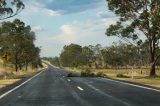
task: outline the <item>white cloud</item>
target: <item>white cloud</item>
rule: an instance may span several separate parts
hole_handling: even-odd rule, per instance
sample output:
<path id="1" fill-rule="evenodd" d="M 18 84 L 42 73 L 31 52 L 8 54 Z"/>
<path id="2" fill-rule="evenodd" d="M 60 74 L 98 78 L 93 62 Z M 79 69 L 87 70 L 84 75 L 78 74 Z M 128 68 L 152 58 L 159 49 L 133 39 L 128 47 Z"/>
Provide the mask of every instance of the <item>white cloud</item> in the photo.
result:
<path id="1" fill-rule="evenodd" d="M 34 1 L 29 1 L 31 0 L 25 2 L 25 4 L 26 8 L 25 6 L 25 11 L 22 11 L 22 14 L 28 15 L 31 16 L 29 15 L 34 15 L 35 13 L 39 13 L 40 12 L 46 15 L 51 16 L 59 16 L 62 14 L 60 12 L 56 11 L 46 8 L 44 4 Z M 46 2 L 50 2 L 53 0 L 49 0 Z"/>
<path id="2" fill-rule="evenodd" d="M 115 16 L 112 12 L 106 11 L 100 11 L 99 13 L 98 11 L 96 15 L 99 17 L 104 18 L 114 18 Z"/>
<path id="3" fill-rule="evenodd" d="M 48 11 L 48 15 L 51 16 L 60 16 L 61 14 L 57 11 L 49 10 L 45 10 Z"/>
<path id="4" fill-rule="evenodd" d="M 73 23 L 69 24 L 62 25 L 60 28 L 61 32 L 59 34 L 55 35 L 51 38 L 52 41 L 58 43 L 56 44 L 66 45 L 72 43 L 74 43 L 82 45 L 88 45 L 93 44 L 93 45 L 98 43 L 102 44 L 106 44 L 106 40 L 107 38 L 105 34 L 105 31 L 108 25 L 113 24 L 117 21 L 115 19 L 115 21 L 108 19 L 109 20 L 105 19 L 98 19 L 100 20 L 96 20 L 94 21 L 88 20 L 84 22 L 82 22 L 74 21 Z M 110 44 L 113 40 L 110 40 L 112 41 L 109 41 Z"/>
<path id="5" fill-rule="evenodd" d="M 47 31 L 48 30 L 40 26 L 35 26 L 31 29 L 35 32 Z"/>
<path id="6" fill-rule="evenodd" d="M 53 37 L 53 40 L 55 40 L 59 42 L 68 43 L 66 44 L 71 43 L 75 43 L 76 42 L 76 38 L 75 33 L 76 35 L 75 31 L 76 29 L 71 25 L 63 25 L 62 27 L 61 25 L 60 31 L 61 29 L 61 33 Z"/>

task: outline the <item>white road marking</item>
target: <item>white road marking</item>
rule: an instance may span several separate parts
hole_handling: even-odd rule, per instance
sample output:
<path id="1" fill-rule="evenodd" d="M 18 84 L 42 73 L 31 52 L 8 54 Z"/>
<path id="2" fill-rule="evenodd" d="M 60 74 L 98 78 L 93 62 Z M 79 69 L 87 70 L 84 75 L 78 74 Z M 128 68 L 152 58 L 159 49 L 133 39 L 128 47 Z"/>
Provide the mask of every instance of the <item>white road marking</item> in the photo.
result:
<path id="1" fill-rule="evenodd" d="M 111 81 L 116 82 L 123 84 L 124 84 L 136 87 L 145 89 L 154 91 L 159 92 L 160 92 L 160 90 L 159 90 L 152 88 L 147 87 L 138 85 L 125 82 L 115 80 L 104 78 L 100 78 L 102 79 Z"/>
<path id="2" fill-rule="evenodd" d="M 81 91 L 84 91 L 84 89 L 79 86 L 76 87 Z"/>
<path id="3" fill-rule="evenodd" d="M 69 82 L 72 80 L 68 79 L 68 83 Z"/>
<path id="4" fill-rule="evenodd" d="M 21 98 L 23 96 L 18 96 L 18 98 Z"/>
<path id="5" fill-rule="evenodd" d="M 90 84 L 86 82 L 85 83 L 86 85 L 92 89 L 96 91 L 100 94 L 113 99 L 126 105 L 126 106 L 130 106 L 130 104 L 122 100 L 112 96 L 113 95 L 110 95 L 104 92 Z"/>
<path id="6" fill-rule="evenodd" d="M 17 86 L 12 89 L 1 95 L 0 94 L 0 99 L 1 99 L 7 95 L 11 93 L 17 89 L 21 87 L 28 82 L 42 73 L 44 71 L 42 71 L 40 72 L 27 80 L 21 84 Z"/>

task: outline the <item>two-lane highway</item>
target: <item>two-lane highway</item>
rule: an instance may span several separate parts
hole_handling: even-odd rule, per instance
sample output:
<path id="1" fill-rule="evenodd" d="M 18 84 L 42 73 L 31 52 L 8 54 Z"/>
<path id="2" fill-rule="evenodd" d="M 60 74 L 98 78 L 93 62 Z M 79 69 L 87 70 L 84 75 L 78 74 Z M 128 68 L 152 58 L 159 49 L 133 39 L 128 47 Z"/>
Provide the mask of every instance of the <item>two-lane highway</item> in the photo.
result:
<path id="1" fill-rule="evenodd" d="M 15 90 L 9 94 L 0 99 L 0 106 L 160 106 L 160 91 L 153 90 L 149 90 L 149 89 L 120 82 L 107 79 L 99 78 L 86 78 L 74 77 L 70 78 L 65 76 L 67 76 L 67 72 L 60 69 L 52 68 L 54 67 L 49 66 L 47 69 L 37 76 L 19 88 Z"/>

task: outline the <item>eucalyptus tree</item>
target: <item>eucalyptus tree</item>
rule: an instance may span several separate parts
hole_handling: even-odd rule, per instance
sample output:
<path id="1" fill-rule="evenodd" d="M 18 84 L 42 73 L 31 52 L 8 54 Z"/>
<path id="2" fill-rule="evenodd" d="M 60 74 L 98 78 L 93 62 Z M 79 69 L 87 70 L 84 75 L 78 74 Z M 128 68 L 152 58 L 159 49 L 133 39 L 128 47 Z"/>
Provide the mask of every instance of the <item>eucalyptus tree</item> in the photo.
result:
<path id="1" fill-rule="evenodd" d="M 80 64 L 85 65 L 91 67 L 92 65 L 93 60 L 94 56 L 94 51 L 92 50 L 87 46 L 86 46 L 82 48 L 82 55 L 81 59 L 82 61 L 81 60 L 82 63 Z"/>
<path id="2" fill-rule="evenodd" d="M 20 0 L 0 0 L 0 20 L 2 20 L 10 18 L 18 14 L 23 10 L 25 6 L 23 2 Z"/>
<path id="3" fill-rule="evenodd" d="M 81 64 L 81 59 L 82 47 L 79 45 L 75 44 L 72 44 L 68 45 L 64 46 L 64 47 L 61 54 L 60 55 L 60 62 L 62 66 L 71 67 L 75 67 L 79 66 L 80 62 Z"/>
<path id="4" fill-rule="evenodd" d="M 159 46 L 160 32 L 160 4 L 159 0 L 105 0 L 107 1 L 109 10 L 115 13 L 119 18 L 116 25 L 109 25 L 111 26 L 107 29 L 106 34 L 108 36 L 117 36 L 125 40 L 130 43 L 136 42 L 141 42 L 143 41 L 141 36 L 145 36 L 146 39 L 148 43 L 149 52 L 150 56 L 150 76 L 152 77 L 156 76 L 155 66 L 157 61 L 160 56 L 160 53 L 158 53 Z"/>
<path id="5" fill-rule="evenodd" d="M 11 56 L 11 64 L 12 62 L 15 66 L 15 70 L 18 71 L 18 68 L 20 68 L 25 65 L 27 70 L 28 63 L 32 63 L 32 66 L 35 66 L 40 63 L 37 62 L 40 62 L 40 55 L 39 57 L 40 50 L 37 46 L 36 48 L 34 44 L 35 38 L 35 33 L 32 31 L 30 26 L 26 26 L 24 22 L 23 22 L 18 19 L 16 19 L 12 22 L 3 22 L 0 28 L 1 29 L 0 32 L 2 36 L 2 40 L 1 44 L 3 51 L 9 53 Z"/>

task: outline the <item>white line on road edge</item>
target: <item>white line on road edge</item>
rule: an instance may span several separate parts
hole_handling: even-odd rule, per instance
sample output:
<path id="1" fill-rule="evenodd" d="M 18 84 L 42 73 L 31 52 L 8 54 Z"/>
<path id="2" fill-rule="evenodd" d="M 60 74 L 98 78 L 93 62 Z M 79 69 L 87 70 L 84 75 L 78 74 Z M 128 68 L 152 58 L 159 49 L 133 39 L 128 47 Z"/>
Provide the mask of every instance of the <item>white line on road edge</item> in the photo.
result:
<path id="1" fill-rule="evenodd" d="M 100 78 L 102 79 L 111 81 L 120 83 L 132 86 L 145 89 L 154 91 L 159 92 L 160 92 L 160 90 L 159 90 L 152 88 L 147 87 L 134 84 L 132 84 L 125 82 L 115 80 L 104 78 Z"/>
<path id="2" fill-rule="evenodd" d="M 84 91 L 84 89 L 78 86 L 77 87 L 80 91 Z"/>
<path id="3" fill-rule="evenodd" d="M 0 99 L 1 99 L 7 95 L 11 93 L 22 86 L 28 82 L 42 73 L 44 71 L 42 71 L 40 72 L 27 80 L 21 84 L 17 86 L 12 89 L 1 95 L 0 94 Z"/>

